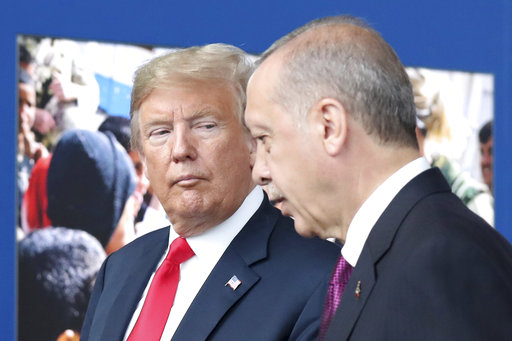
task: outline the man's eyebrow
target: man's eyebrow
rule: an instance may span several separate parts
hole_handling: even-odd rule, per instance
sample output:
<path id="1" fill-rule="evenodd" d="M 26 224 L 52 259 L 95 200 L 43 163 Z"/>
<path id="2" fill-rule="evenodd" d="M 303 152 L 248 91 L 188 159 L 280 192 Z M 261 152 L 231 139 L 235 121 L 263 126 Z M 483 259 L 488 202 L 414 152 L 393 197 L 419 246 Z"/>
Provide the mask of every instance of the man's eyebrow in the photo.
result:
<path id="1" fill-rule="evenodd" d="M 217 114 L 219 113 L 219 109 L 218 108 L 206 105 L 206 106 L 201 107 L 193 110 L 190 116 L 186 118 L 186 121 L 191 122 L 205 118 L 209 118 L 210 117 L 214 119 L 218 120 Z"/>
<path id="2" fill-rule="evenodd" d="M 214 108 L 207 107 L 204 107 L 194 111 L 188 119 L 190 120 L 194 120 L 210 116 L 214 115 L 216 111 Z"/>
<path id="3" fill-rule="evenodd" d="M 172 129 L 175 123 L 171 121 L 171 123 L 168 119 L 162 118 L 154 118 L 154 117 L 144 122 L 140 125 L 140 130 L 143 136 L 144 135 L 149 134 L 151 131 L 157 128 L 162 128 L 166 129 L 170 128 Z"/>
<path id="4" fill-rule="evenodd" d="M 271 129 L 265 120 L 263 120 L 260 118 L 255 121 L 253 119 L 251 126 L 256 130 L 266 132 L 270 132 L 271 130 Z"/>
<path id="5" fill-rule="evenodd" d="M 272 132 L 270 128 L 267 126 L 263 124 L 254 124 L 256 125 L 252 125 L 250 129 L 251 135 L 255 136 L 263 134 L 269 134 Z"/>

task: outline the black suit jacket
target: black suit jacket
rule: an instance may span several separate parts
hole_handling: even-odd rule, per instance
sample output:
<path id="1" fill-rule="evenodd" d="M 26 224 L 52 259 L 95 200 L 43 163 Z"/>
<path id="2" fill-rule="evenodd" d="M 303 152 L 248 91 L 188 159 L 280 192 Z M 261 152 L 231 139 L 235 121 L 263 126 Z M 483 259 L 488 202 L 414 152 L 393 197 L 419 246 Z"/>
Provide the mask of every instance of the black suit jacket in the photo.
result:
<path id="1" fill-rule="evenodd" d="M 439 170 L 435 168 L 422 173 L 410 181 L 396 196 L 373 227 L 344 292 L 337 312 L 327 332 L 325 340 L 437 340 L 512 340 L 512 247 L 503 237 L 467 208 L 462 203 L 451 191 Z M 355 295 L 358 287 L 361 295 Z"/>
<path id="2" fill-rule="evenodd" d="M 271 206 L 266 196 L 261 206 L 228 247 L 198 293 L 176 331 L 173 340 L 253 340 L 257 341 L 284 340 L 315 340 L 318 331 L 320 318 L 330 275 L 339 254 L 339 247 L 324 240 L 302 238 L 295 232 L 292 220 L 282 216 L 278 210 Z M 166 249 L 168 244 L 169 227 L 141 237 L 107 258 L 99 273 L 82 330 L 82 340 L 96 341 L 100 340 L 111 341 L 121 340 L 150 277 Z M 233 291 L 226 283 L 235 274 L 243 283 Z"/>

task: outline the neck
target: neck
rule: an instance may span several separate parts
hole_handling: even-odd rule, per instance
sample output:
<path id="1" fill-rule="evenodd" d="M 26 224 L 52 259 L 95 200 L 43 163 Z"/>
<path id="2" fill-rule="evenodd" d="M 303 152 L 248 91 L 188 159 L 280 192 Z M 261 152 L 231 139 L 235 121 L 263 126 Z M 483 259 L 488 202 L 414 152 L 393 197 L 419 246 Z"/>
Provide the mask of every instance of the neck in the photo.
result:
<path id="1" fill-rule="evenodd" d="M 341 192 L 341 197 L 338 202 L 344 203 L 340 211 L 341 217 L 339 220 L 342 224 L 337 227 L 337 238 L 344 241 L 350 224 L 353 218 L 361 206 L 376 189 L 393 174 L 408 163 L 420 157 L 419 151 L 413 148 L 375 145 L 368 150 L 358 153 L 356 158 L 351 162 L 347 162 L 347 170 L 344 171 L 350 176 L 347 182 L 347 189 Z M 360 155 L 366 155 L 362 159 Z"/>

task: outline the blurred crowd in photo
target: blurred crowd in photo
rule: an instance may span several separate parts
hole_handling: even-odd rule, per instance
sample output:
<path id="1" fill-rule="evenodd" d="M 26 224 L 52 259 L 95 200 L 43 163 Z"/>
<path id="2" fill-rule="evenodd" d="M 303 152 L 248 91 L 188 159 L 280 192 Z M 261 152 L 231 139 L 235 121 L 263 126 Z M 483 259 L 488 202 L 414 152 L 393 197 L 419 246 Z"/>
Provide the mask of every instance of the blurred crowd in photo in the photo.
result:
<path id="1" fill-rule="evenodd" d="M 18 137 L 16 166 L 18 265 L 18 328 L 20 341 L 40 339 L 40 335 L 49 335 L 49 339 L 58 340 L 62 324 L 80 330 L 96 275 L 105 257 L 143 234 L 170 224 L 165 212 L 155 196 L 144 174 L 143 163 L 130 145 L 130 126 L 129 113 L 131 77 L 137 67 L 167 49 L 123 46 L 43 37 L 18 36 Z M 417 134 L 421 149 L 431 164 L 440 168 L 454 191 L 467 206 L 494 226 L 494 201 L 492 193 L 492 156 L 493 80 L 491 75 L 436 71 L 420 68 L 408 68 L 414 91 L 417 110 Z"/>
<path id="2" fill-rule="evenodd" d="M 129 174 L 134 174 L 136 185 L 133 194 L 134 228 L 130 234 L 134 237 L 151 229 L 168 225 L 165 215 L 153 196 L 143 173 L 142 164 L 136 152 L 132 151 L 130 144 L 129 102 L 131 74 L 120 80 L 118 74 L 133 73 L 137 66 L 154 57 L 158 51 L 142 47 L 129 47 L 138 53 L 130 53 L 132 57 L 123 68 L 124 72 L 117 72 L 112 68 L 121 59 L 118 52 L 109 43 L 99 47 L 97 43 L 28 36 L 19 36 L 19 53 L 18 81 L 19 85 L 19 122 L 17 164 L 18 232 L 21 236 L 34 230 L 56 225 L 60 220 L 59 213 L 74 200 L 69 189 L 71 198 L 62 198 L 62 190 L 83 183 L 84 190 L 102 185 L 107 189 L 113 188 L 102 174 L 95 175 L 94 171 L 108 173 L 109 168 L 121 166 L 104 151 L 97 155 L 84 149 L 82 145 L 93 145 L 96 139 L 109 138 L 118 153 L 119 146 L 123 150 L 121 154 L 130 158 Z M 62 136 L 70 132 L 75 135 L 77 140 L 67 155 L 54 155 Z M 80 205 L 85 211 L 88 205 L 97 214 L 108 207 L 94 207 L 96 199 L 89 202 L 82 201 Z M 58 180 L 47 187 L 48 172 L 50 168 L 57 173 L 61 173 Z M 97 163 L 102 167 L 86 169 L 77 166 L 84 162 Z M 60 197 L 63 206 L 54 207 L 56 197 Z M 89 56 L 100 49 L 104 51 L 93 59 Z M 64 222 L 75 226 L 76 221 Z M 100 160 L 97 156 L 103 156 L 106 160 Z M 52 212 L 47 214 L 48 204 Z M 62 165 L 57 165 L 62 156 Z M 102 177 L 101 184 L 95 181 Z M 56 156 L 56 162 L 50 162 Z"/>
<path id="3" fill-rule="evenodd" d="M 131 70 L 124 80 L 116 76 L 115 66 L 124 54 L 120 54 L 113 45 L 105 44 L 102 49 L 103 53 L 92 59 L 86 55 L 98 50 L 98 44 L 28 36 L 20 36 L 18 40 L 18 138 L 16 166 L 18 265 L 18 320 L 19 340 L 56 340 L 61 331 L 59 326 L 66 325 L 80 329 L 96 275 L 105 257 L 144 233 L 169 225 L 168 218 L 149 185 L 139 156 L 130 146 L 129 106 Z M 140 47 L 129 47 L 132 52 L 123 66 L 125 71 L 136 67 L 155 56 L 157 50 Z"/>
<path id="4" fill-rule="evenodd" d="M 490 225 L 494 227 L 494 204 L 492 176 L 493 172 L 493 158 L 492 154 L 493 144 L 492 132 L 494 105 L 493 75 L 451 71 L 445 71 L 408 67 L 407 71 L 412 84 L 417 114 L 417 125 L 416 134 L 421 152 L 432 166 L 440 169 L 456 195 L 473 211 L 486 220 Z"/>

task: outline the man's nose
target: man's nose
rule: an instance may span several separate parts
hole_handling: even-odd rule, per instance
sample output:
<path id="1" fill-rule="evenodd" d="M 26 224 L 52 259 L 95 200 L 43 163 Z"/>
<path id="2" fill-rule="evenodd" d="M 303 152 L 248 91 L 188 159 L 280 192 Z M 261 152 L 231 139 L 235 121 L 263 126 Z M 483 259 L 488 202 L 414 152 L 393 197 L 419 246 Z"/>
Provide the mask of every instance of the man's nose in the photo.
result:
<path id="1" fill-rule="evenodd" d="M 252 171 L 252 175 L 253 181 L 262 186 L 266 185 L 271 181 L 271 177 L 269 169 L 265 158 L 262 152 L 260 147 L 257 150 L 253 168 Z"/>
<path id="2" fill-rule="evenodd" d="M 491 154 L 488 152 L 486 151 L 482 153 L 481 157 L 481 161 L 482 163 L 487 165 L 491 163 Z"/>
<path id="3" fill-rule="evenodd" d="M 197 150 L 193 142 L 193 138 L 190 130 L 184 127 L 176 127 L 174 133 L 174 137 L 172 140 L 172 157 L 174 162 L 182 162 L 188 159 L 192 160 L 197 157 Z"/>

